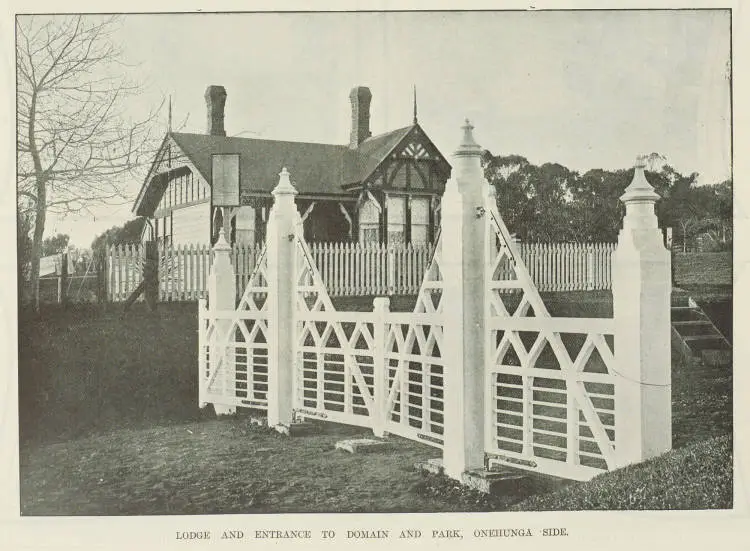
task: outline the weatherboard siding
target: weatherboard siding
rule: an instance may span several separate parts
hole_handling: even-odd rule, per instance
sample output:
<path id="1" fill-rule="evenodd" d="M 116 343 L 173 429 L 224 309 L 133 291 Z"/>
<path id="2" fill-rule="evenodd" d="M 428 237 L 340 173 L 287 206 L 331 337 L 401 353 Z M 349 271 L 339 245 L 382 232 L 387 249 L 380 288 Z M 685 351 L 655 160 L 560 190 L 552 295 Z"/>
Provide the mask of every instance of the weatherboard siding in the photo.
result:
<path id="1" fill-rule="evenodd" d="M 177 208 L 172 211 L 173 244 L 178 245 L 184 244 L 209 245 L 210 203 L 208 201 L 183 208 Z"/>

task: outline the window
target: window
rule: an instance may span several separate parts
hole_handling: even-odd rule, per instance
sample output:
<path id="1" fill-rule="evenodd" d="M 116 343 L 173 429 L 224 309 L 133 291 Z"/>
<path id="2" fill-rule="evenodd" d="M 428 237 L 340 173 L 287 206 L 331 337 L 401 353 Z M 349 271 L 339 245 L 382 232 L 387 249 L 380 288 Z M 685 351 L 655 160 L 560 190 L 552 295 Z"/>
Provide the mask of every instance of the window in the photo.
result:
<path id="1" fill-rule="evenodd" d="M 155 231 L 158 243 L 168 246 L 172 243 L 172 218 L 171 213 L 166 216 L 161 218 L 157 218 L 155 222 Z"/>
<path id="2" fill-rule="evenodd" d="M 359 241 L 364 244 L 380 242 L 379 227 L 380 229 L 379 218 L 380 213 L 376 203 L 369 199 L 360 207 L 359 214 Z"/>
<path id="3" fill-rule="evenodd" d="M 388 244 L 401 244 L 405 242 L 406 212 L 405 203 L 407 198 L 403 197 L 395 197 L 387 196 L 388 216 Z"/>
<path id="4" fill-rule="evenodd" d="M 411 239 L 412 243 L 424 243 L 428 241 L 429 209 L 429 198 L 415 197 L 411 199 Z"/>

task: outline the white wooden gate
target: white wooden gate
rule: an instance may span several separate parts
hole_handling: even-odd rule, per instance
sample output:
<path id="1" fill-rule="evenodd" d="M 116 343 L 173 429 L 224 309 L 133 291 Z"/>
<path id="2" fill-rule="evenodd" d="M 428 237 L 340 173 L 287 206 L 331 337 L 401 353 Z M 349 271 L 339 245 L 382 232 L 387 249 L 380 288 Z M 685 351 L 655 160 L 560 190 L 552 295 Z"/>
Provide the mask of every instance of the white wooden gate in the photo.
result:
<path id="1" fill-rule="evenodd" d="M 377 436 L 389 432 L 442 448 L 445 472 L 457 480 L 486 460 L 561 477 L 584 480 L 606 470 L 646 459 L 671 447 L 669 345 L 669 256 L 663 248 L 654 213 L 645 216 L 657 198 L 639 164 L 624 197 L 626 217 L 616 255 L 618 286 L 613 290 L 615 319 L 551 317 L 499 213 L 480 165 L 481 152 L 468 121 L 456 159 L 458 177 L 446 185 L 441 233 L 419 291 L 416 308 L 410 313 L 389 312 L 387 298 L 378 298 L 371 312 L 336 312 L 303 236 L 301 221 L 294 204 L 295 191 L 285 168 L 274 191 L 274 215 L 269 218 L 269 254 L 264 251 L 236 310 L 200 303 L 199 400 L 229 412 L 240 405 L 265 409 L 275 425 L 291 423 L 293 414 L 372 428 Z M 234 281 L 228 245 L 220 232 L 210 294 L 226 308 L 234 303 Z M 647 316 L 658 318 L 650 333 L 644 329 Z M 269 289 L 280 289 L 276 296 L 269 297 Z"/>
<path id="2" fill-rule="evenodd" d="M 486 222 L 488 251 L 485 282 L 489 299 L 486 305 L 486 388 L 485 449 L 494 461 L 567 478 L 584 480 L 615 466 L 614 441 L 615 386 L 613 345 L 615 328 L 613 318 L 572 318 L 552 317 L 546 308 L 495 205 L 488 200 Z"/>
<path id="3" fill-rule="evenodd" d="M 442 447 L 444 430 L 444 389 L 443 385 L 445 369 L 443 346 L 443 287 L 440 266 L 442 255 L 442 239 L 438 236 L 436 248 L 420 287 L 414 311 L 410 313 L 389 313 L 385 345 L 385 364 L 387 371 L 387 399 L 385 405 L 385 430 L 391 433 L 418 440 L 436 447 Z"/>
<path id="4" fill-rule="evenodd" d="M 208 304 L 205 299 L 199 300 L 199 403 L 202 407 L 208 403 L 225 408 L 225 412 L 237 407 L 247 407 L 265 410 L 268 406 L 268 361 L 269 357 L 268 338 L 268 298 L 267 257 L 265 247 L 259 257 L 255 268 L 245 288 L 236 310 L 219 310 Z"/>
<path id="5" fill-rule="evenodd" d="M 439 241 L 419 293 L 414 313 L 378 312 L 339 312 L 335 311 L 307 245 L 298 232 L 297 239 L 297 311 L 299 331 L 295 392 L 295 409 L 304 416 L 368 427 L 419 440 L 434 446 L 442 445 L 443 423 L 443 398 L 442 321 Z"/>
<path id="6" fill-rule="evenodd" d="M 373 427 L 373 418 L 376 413 L 374 405 L 374 382 L 373 347 L 374 319 L 369 312 L 336 312 L 309 249 L 302 236 L 301 231 L 296 231 L 296 251 L 297 289 L 296 312 L 298 324 L 297 357 L 294 405 L 296 411 L 304 416 L 369 427 Z"/>

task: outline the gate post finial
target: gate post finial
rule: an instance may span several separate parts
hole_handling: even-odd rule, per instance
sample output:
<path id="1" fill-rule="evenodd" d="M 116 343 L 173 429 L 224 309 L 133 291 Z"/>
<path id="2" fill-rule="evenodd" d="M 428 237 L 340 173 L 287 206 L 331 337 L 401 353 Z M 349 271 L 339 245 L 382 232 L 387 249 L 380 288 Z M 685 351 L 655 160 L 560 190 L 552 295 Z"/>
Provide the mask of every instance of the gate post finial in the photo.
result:
<path id="1" fill-rule="evenodd" d="M 639 462 L 668 451 L 671 447 L 671 350 L 670 331 L 671 261 L 669 253 L 665 248 L 655 212 L 655 204 L 659 197 L 645 177 L 645 162 L 640 156 L 636 161 L 633 179 L 621 197 L 626 210 L 613 259 L 612 274 L 613 310 L 616 325 L 615 352 L 618 369 L 615 393 L 615 449 L 620 465 Z"/>
<path id="2" fill-rule="evenodd" d="M 287 195 L 296 196 L 298 192 L 294 186 L 291 182 L 289 173 L 286 167 L 283 167 L 281 172 L 279 174 L 279 181 L 273 190 L 272 195 L 276 198 L 283 195 Z"/>

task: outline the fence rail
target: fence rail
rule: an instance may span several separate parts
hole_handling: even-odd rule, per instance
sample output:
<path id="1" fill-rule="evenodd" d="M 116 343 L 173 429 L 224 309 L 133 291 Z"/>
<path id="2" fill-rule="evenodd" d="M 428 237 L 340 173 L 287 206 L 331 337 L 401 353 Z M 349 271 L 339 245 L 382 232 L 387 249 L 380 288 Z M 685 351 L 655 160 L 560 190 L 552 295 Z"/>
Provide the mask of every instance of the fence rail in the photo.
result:
<path id="1" fill-rule="evenodd" d="M 310 251 L 331 296 L 394 295 L 409 295 L 416 294 L 433 252 L 432 245 L 412 245 L 386 246 L 381 244 L 337 243 L 318 243 L 310 246 Z M 540 291 L 609 290 L 611 286 L 611 264 L 615 243 L 578 244 L 574 243 L 520 243 L 521 255 L 534 282 Z M 207 282 L 213 254 L 208 245 L 186 245 L 159 249 L 159 301 L 195 300 L 206 297 Z M 140 244 L 111 246 L 107 256 L 107 284 L 109 301 L 124 302 L 142 281 L 142 268 L 145 257 L 145 248 Z M 254 268 L 262 247 L 258 245 L 235 245 L 232 250 L 232 258 L 236 274 L 238 294 L 241 294 Z"/>

